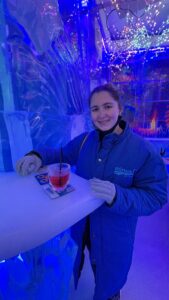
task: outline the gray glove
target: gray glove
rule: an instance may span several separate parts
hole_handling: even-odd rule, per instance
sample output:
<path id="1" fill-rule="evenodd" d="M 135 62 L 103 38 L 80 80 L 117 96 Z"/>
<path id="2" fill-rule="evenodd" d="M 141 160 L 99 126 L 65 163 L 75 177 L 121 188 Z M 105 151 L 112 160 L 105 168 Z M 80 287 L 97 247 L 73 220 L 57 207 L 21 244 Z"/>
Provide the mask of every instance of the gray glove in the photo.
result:
<path id="1" fill-rule="evenodd" d="M 93 193 L 95 197 L 105 200 L 108 204 L 112 204 L 114 200 L 115 194 L 116 196 L 116 189 L 114 184 L 109 181 L 106 181 L 95 178 L 89 180 L 91 187 Z"/>
<path id="2" fill-rule="evenodd" d="M 38 171 L 42 164 L 42 160 L 36 155 L 34 154 L 30 154 L 32 155 L 27 155 L 23 157 L 16 162 L 16 169 L 17 173 L 23 176 L 25 176 Z"/>

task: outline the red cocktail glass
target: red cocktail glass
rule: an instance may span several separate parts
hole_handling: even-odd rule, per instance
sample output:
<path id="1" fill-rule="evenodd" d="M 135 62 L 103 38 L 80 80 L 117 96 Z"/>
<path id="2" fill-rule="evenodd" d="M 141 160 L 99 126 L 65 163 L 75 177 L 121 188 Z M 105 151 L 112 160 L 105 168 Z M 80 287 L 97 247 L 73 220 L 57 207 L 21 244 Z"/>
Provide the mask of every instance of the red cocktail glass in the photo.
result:
<path id="1" fill-rule="evenodd" d="M 48 166 L 48 170 L 49 182 L 52 187 L 54 190 L 59 192 L 64 190 L 66 188 L 69 181 L 70 173 L 70 165 L 66 163 L 58 163 Z"/>

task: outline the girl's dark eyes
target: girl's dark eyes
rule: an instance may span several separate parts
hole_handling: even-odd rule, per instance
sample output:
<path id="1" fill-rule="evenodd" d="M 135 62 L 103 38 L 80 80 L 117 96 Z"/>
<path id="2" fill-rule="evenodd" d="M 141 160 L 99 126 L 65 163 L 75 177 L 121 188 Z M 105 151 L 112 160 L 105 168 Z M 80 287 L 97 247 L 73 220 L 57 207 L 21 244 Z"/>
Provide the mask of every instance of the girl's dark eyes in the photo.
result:
<path id="1" fill-rule="evenodd" d="M 91 111 L 94 112 L 98 111 L 98 108 L 92 108 Z"/>
<path id="2" fill-rule="evenodd" d="M 112 105 L 108 105 L 104 106 L 105 109 L 109 109 L 113 107 Z"/>
<path id="3" fill-rule="evenodd" d="M 112 108 L 114 106 L 112 105 L 106 105 L 102 107 L 104 108 L 103 109 L 107 110 Z M 95 107 L 90 109 L 92 110 L 90 111 L 94 112 L 98 111 L 100 108 L 99 107 Z"/>

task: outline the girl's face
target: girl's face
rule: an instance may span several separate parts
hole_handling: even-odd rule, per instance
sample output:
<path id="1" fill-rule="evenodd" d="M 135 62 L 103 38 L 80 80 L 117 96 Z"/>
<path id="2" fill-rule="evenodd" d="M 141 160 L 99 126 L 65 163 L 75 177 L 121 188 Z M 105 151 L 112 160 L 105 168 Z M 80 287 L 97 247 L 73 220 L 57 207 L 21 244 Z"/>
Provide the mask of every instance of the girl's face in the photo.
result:
<path id="1" fill-rule="evenodd" d="M 90 108 L 91 114 L 91 118 L 96 128 L 100 129 L 102 131 L 106 131 L 112 128 L 115 124 L 116 123 L 121 112 L 118 102 L 106 91 L 100 91 L 102 92 L 94 93 L 91 99 Z"/>

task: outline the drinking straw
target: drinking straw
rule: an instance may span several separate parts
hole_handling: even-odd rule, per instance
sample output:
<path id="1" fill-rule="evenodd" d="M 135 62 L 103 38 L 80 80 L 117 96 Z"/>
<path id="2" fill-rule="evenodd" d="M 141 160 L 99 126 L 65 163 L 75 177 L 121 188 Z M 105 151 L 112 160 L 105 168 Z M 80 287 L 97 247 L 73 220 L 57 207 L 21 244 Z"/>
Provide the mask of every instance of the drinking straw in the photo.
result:
<path id="1" fill-rule="evenodd" d="M 60 158 L 59 171 L 59 184 L 61 187 L 61 170 L 63 158 L 63 153 L 62 146 L 61 144 L 60 153 Z"/>

